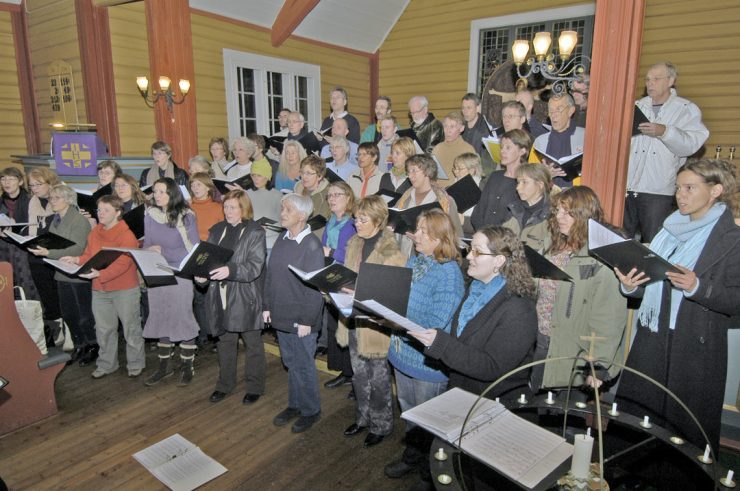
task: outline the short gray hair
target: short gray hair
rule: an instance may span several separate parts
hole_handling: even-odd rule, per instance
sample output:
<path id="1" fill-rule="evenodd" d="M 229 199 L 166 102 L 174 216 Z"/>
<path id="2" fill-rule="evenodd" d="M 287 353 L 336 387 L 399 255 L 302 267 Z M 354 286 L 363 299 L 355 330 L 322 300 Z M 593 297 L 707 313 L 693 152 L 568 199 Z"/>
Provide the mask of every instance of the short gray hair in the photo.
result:
<path id="1" fill-rule="evenodd" d="M 341 146 L 345 148 L 348 152 L 350 150 L 350 146 L 346 138 L 342 136 L 334 136 L 336 137 L 332 137 L 332 142 L 330 146 L 330 147 L 337 146 Z"/>
<path id="2" fill-rule="evenodd" d="M 422 106 L 423 107 L 427 107 L 429 106 L 429 102 L 427 98 L 426 97 L 422 95 L 412 97 L 409 101 L 409 105 L 410 104 L 415 101 L 419 102 Z"/>
<path id="3" fill-rule="evenodd" d="M 252 154 L 256 151 L 258 147 L 257 147 L 256 143 L 244 136 L 240 136 L 231 141 L 231 151 L 233 152 L 237 143 L 242 143 L 245 149 Z"/>
<path id="4" fill-rule="evenodd" d="M 668 76 L 671 78 L 677 79 L 678 71 L 675 65 L 669 61 L 662 61 L 651 65 L 650 69 L 651 68 L 665 67 Z"/>
<path id="5" fill-rule="evenodd" d="M 300 121 L 300 122 L 305 123 L 305 118 L 303 114 L 298 111 L 292 111 L 289 115 L 288 117 L 293 116 L 297 116 Z"/>
<path id="6" fill-rule="evenodd" d="M 570 94 L 566 93 L 558 93 L 560 94 L 555 94 L 550 97 L 550 101 L 552 101 L 560 99 L 565 99 L 566 103 L 568 107 L 575 107 L 575 103 L 573 98 Z"/>
<path id="7" fill-rule="evenodd" d="M 294 193 L 284 195 L 281 200 L 281 204 L 287 202 L 291 204 L 298 212 L 304 214 L 306 220 L 310 217 L 313 211 L 313 203 L 312 199 L 308 196 L 304 196 Z"/>
<path id="8" fill-rule="evenodd" d="M 77 207 L 77 193 L 70 187 L 65 184 L 59 184 L 52 187 L 50 191 L 50 195 L 56 195 L 61 197 L 68 205 Z"/>
<path id="9" fill-rule="evenodd" d="M 196 155 L 189 159 L 188 165 L 192 165 L 194 163 L 201 164 L 204 168 L 208 169 L 210 168 L 210 164 L 204 157 L 200 155 Z"/>

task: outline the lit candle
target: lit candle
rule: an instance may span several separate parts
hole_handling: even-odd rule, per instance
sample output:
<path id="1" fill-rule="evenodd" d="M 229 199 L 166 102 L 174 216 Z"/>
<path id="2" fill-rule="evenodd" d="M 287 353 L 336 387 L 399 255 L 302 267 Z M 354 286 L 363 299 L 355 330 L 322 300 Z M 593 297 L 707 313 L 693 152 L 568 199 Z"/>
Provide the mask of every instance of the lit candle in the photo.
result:
<path id="1" fill-rule="evenodd" d="M 612 413 L 617 413 L 617 404 L 616 402 L 612 404 Z"/>
<path id="2" fill-rule="evenodd" d="M 734 475 L 734 471 L 732 470 L 728 470 L 726 478 L 726 481 L 731 482 L 733 479 Z"/>
<path id="3" fill-rule="evenodd" d="M 589 428 L 591 427 L 587 428 L 587 432 L 586 434 L 587 436 L 591 436 L 591 428 Z"/>
<path id="4" fill-rule="evenodd" d="M 590 474 L 590 465 L 594 438 L 587 434 L 585 435 L 576 435 L 574 439 L 574 451 L 572 459 L 571 473 L 575 478 L 582 479 L 587 479 Z"/>
<path id="5" fill-rule="evenodd" d="M 704 451 L 703 460 L 706 461 L 710 459 L 710 448 L 709 444 L 707 444 Z"/>
<path id="6" fill-rule="evenodd" d="M 527 398 L 526 400 L 525 394 L 522 393 L 518 401 L 521 404 L 526 404 L 527 402 Z"/>
<path id="7" fill-rule="evenodd" d="M 649 416 L 645 415 L 644 418 L 643 425 L 646 426 L 650 424 L 649 420 Z"/>

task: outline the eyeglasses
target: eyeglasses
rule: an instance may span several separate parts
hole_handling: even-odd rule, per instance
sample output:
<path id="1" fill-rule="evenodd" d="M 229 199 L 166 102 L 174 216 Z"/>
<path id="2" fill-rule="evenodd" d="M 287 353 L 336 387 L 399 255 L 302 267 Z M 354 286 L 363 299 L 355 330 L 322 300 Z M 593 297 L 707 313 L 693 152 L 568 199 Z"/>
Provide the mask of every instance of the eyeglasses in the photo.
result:
<path id="1" fill-rule="evenodd" d="M 558 114 L 558 115 L 563 113 L 569 107 L 567 106 L 560 106 L 562 107 L 554 108 L 552 109 L 548 108 L 548 113 L 549 115 Z"/>
<path id="2" fill-rule="evenodd" d="M 326 195 L 328 199 L 343 197 L 348 195 L 345 193 L 330 193 Z"/>
<path id="3" fill-rule="evenodd" d="M 479 250 L 468 247 L 467 249 L 467 253 L 473 257 L 476 258 L 480 256 L 497 256 L 501 254 L 499 253 L 486 253 L 479 251 Z"/>
<path id="4" fill-rule="evenodd" d="M 31 188 L 35 188 L 40 187 L 46 184 L 47 183 L 29 183 L 29 187 Z"/>
<path id="5" fill-rule="evenodd" d="M 302 176 L 308 177 L 315 176 L 318 174 L 315 172 L 305 171 L 301 171 L 300 174 Z"/>

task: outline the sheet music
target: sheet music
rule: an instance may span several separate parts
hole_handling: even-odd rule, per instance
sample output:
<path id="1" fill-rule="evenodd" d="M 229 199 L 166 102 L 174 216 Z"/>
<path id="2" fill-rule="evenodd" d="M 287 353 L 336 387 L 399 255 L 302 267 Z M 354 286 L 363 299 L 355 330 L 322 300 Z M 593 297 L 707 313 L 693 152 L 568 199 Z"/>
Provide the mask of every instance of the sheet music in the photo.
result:
<path id="1" fill-rule="evenodd" d="M 179 188 L 186 202 L 191 200 L 191 196 L 186 186 L 182 185 L 179 185 Z"/>
<path id="2" fill-rule="evenodd" d="M 605 227 L 593 219 L 588 219 L 588 245 L 589 249 L 595 249 L 599 247 L 620 243 L 629 240 L 620 236 L 606 227 Z"/>
<path id="3" fill-rule="evenodd" d="M 24 222 L 18 223 L 16 222 L 7 215 L 3 213 L 1 214 L 0 215 L 0 227 L 7 226 L 24 226 L 31 225 L 31 223 L 29 222 Z"/>
<path id="4" fill-rule="evenodd" d="M 440 180 L 445 180 L 449 179 L 449 178 L 439 160 L 435 155 L 431 155 L 436 164 L 437 168 L 437 179 Z"/>
<path id="5" fill-rule="evenodd" d="M 356 302 L 374 313 L 390 321 L 408 331 L 422 331 L 426 329 L 423 327 L 398 314 L 387 307 L 374 300 L 370 299 L 371 300 L 358 301 Z"/>
<path id="6" fill-rule="evenodd" d="M 117 250 L 130 254 L 139 267 L 142 273 L 145 277 L 152 276 L 173 276 L 172 269 L 169 265 L 165 271 L 160 265 L 167 265 L 167 261 L 161 254 L 154 251 L 131 248 L 125 248 L 103 247 L 102 250 Z"/>
<path id="7" fill-rule="evenodd" d="M 350 317 L 353 309 L 354 296 L 353 294 L 339 293 L 328 293 L 332 301 L 336 306 L 344 317 Z"/>
<path id="8" fill-rule="evenodd" d="M 170 489 L 177 491 L 190 491 L 227 472 L 226 468 L 207 455 L 198 447 L 184 438 L 179 434 L 175 434 L 133 455 L 134 458 Z"/>
<path id="9" fill-rule="evenodd" d="M 70 275 L 74 275 L 80 270 L 81 266 L 75 264 L 52 259 L 44 258 L 43 261 L 48 263 L 54 267 L 61 270 L 66 273 Z"/>
<path id="10" fill-rule="evenodd" d="M 19 244 L 23 244 L 34 238 L 36 237 L 34 236 L 22 236 L 13 232 L 9 231 L 6 231 L 5 234 Z"/>

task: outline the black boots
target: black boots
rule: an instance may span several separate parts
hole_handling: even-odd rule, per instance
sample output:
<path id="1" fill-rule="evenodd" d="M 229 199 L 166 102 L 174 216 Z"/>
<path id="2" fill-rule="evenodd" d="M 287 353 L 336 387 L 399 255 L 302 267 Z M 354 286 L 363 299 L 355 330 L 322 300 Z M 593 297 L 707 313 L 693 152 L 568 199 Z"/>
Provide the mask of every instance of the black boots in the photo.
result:
<path id="1" fill-rule="evenodd" d="M 158 356 L 159 360 L 159 365 L 156 371 L 146 380 L 145 385 L 148 386 L 152 386 L 158 383 L 162 380 L 174 374 L 174 370 L 170 365 L 170 359 L 172 358 L 174 345 L 171 343 L 157 343 L 159 352 Z"/>
<path id="2" fill-rule="evenodd" d="M 180 377 L 177 385 L 182 387 L 189 385 L 194 374 L 193 364 L 195 355 L 196 347 L 195 345 L 189 346 L 185 346 L 181 344 L 180 347 L 180 356 L 181 360 Z"/>

